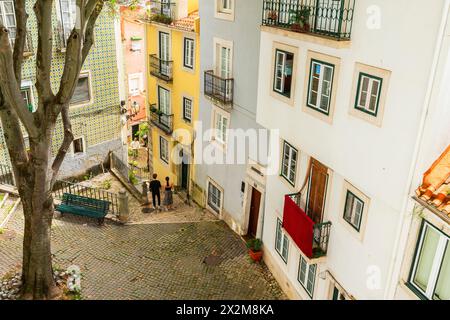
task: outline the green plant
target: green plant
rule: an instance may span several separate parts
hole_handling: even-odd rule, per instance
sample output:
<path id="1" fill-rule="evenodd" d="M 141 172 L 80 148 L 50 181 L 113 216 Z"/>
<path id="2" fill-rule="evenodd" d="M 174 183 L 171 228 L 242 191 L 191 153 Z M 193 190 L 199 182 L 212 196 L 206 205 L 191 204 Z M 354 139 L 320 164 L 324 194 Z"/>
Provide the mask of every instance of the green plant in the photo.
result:
<path id="1" fill-rule="evenodd" d="M 5 231 L 3 228 L 0 228 L 0 235 L 2 235 Z"/>
<path id="2" fill-rule="evenodd" d="M 149 131 L 149 124 L 146 122 L 143 123 L 139 125 L 139 129 L 135 134 L 136 137 L 143 138 L 146 134 L 148 137 Z"/>
<path id="3" fill-rule="evenodd" d="M 172 18 L 166 15 L 162 14 L 155 14 L 151 16 L 150 20 L 152 21 L 161 23 L 166 24 L 171 24 L 172 22 Z"/>
<path id="4" fill-rule="evenodd" d="M 259 239 L 249 239 L 246 244 L 247 248 L 253 250 L 251 251 L 257 252 L 261 251 L 262 245 L 262 241 Z"/>
<path id="5" fill-rule="evenodd" d="M 106 180 L 102 182 L 100 187 L 102 188 L 100 189 L 108 190 L 110 189 L 112 185 L 110 180 Z"/>
<path id="6" fill-rule="evenodd" d="M 139 182 L 137 178 L 136 179 L 136 175 L 135 171 L 131 170 L 129 170 L 129 181 L 134 185 L 135 185 Z"/>
<path id="7" fill-rule="evenodd" d="M 302 8 L 298 10 L 290 10 L 290 22 L 293 24 L 297 25 L 302 29 L 309 27 L 309 21 L 311 12 L 311 8 Z"/>

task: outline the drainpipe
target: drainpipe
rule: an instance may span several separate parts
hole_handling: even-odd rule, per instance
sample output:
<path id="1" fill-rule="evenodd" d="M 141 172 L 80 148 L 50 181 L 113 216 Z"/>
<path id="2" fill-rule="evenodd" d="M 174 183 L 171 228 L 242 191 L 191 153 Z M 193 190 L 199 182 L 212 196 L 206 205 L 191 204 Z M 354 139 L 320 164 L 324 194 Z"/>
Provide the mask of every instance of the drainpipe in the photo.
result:
<path id="1" fill-rule="evenodd" d="M 443 12 L 437 41 L 428 85 L 423 109 L 413 155 L 413 160 L 410 168 L 404 200 L 401 211 L 400 220 L 397 228 L 393 252 L 389 269 L 386 289 L 384 295 L 384 299 L 390 300 L 394 299 L 399 280 L 400 279 L 403 260 L 405 254 L 404 249 L 407 243 L 409 231 L 412 220 L 412 216 L 409 211 L 410 197 L 410 193 L 413 188 L 414 178 L 418 163 L 419 154 L 423 140 L 424 132 L 429 109 L 431 102 L 431 97 L 436 78 L 440 57 L 441 59 L 442 49 L 444 44 L 445 34 L 449 17 L 450 4 L 450 0 L 446 0 L 443 6 Z"/>

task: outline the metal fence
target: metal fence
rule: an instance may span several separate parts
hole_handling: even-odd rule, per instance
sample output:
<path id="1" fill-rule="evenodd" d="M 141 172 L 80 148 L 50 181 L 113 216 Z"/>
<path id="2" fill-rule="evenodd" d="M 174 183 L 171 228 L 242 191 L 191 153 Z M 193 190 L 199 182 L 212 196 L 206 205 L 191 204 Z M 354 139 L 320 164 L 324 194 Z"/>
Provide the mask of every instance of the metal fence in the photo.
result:
<path id="1" fill-rule="evenodd" d="M 149 60 L 150 74 L 156 77 L 169 82 L 173 79 L 173 61 L 160 59 L 156 54 L 152 54 L 149 56 Z"/>
<path id="2" fill-rule="evenodd" d="M 205 95 L 211 98 L 224 104 L 232 104 L 233 102 L 234 79 L 230 78 L 226 79 L 219 76 L 215 75 L 213 70 L 207 70 L 204 74 L 204 91 Z"/>
<path id="3" fill-rule="evenodd" d="M 116 215 L 120 214 L 119 213 L 119 198 L 118 194 L 106 191 L 101 189 L 85 186 L 79 183 L 73 183 L 66 181 L 60 181 L 62 180 L 56 182 L 53 190 L 53 195 L 55 199 L 62 200 L 63 194 L 68 193 L 88 197 L 93 199 L 102 200 L 110 202 L 109 213 Z"/>
<path id="4" fill-rule="evenodd" d="M 291 29 L 293 31 L 317 34 L 331 37 L 340 40 L 350 40 L 354 14 L 355 0 L 263 0 L 263 9 L 262 24 L 265 25 Z"/>
<path id="5" fill-rule="evenodd" d="M 12 168 L 11 166 L 3 164 L 0 164 L 0 184 L 5 185 L 11 186 L 15 186 L 15 182 Z"/>

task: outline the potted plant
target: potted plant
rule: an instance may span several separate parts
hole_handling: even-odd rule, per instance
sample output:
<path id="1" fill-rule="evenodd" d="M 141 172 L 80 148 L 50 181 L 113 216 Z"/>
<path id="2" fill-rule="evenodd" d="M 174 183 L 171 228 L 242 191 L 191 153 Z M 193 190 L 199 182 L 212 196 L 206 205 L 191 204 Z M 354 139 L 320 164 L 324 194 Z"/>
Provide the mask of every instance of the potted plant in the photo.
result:
<path id="1" fill-rule="evenodd" d="M 291 15 L 291 30 L 297 32 L 302 32 L 306 33 L 310 31 L 310 26 L 309 22 L 311 10 L 310 8 L 302 8 L 299 10 L 292 10 L 290 11 Z"/>
<path id="2" fill-rule="evenodd" d="M 267 16 L 268 18 L 268 20 L 276 21 L 278 17 L 278 15 L 276 11 L 274 10 L 270 10 L 272 11 L 269 11 Z"/>
<path id="3" fill-rule="evenodd" d="M 263 254 L 262 247 L 262 241 L 259 239 L 249 239 L 246 244 L 248 249 L 249 249 L 249 255 L 252 260 L 256 262 L 259 262 L 262 258 Z"/>

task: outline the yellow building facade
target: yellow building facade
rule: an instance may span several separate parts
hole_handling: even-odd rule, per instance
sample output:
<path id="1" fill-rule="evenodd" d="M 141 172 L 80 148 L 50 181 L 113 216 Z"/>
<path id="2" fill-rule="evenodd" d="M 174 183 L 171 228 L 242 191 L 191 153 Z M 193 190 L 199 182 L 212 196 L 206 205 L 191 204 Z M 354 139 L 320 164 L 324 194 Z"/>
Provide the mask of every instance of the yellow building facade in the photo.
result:
<path id="1" fill-rule="evenodd" d="M 151 146 L 150 154 L 153 164 L 153 172 L 158 174 L 158 178 L 164 183 L 165 177 L 169 177 L 176 187 L 183 189 L 189 192 L 191 188 L 191 180 L 194 176 L 194 159 L 193 145 L 194 123 L 198 117 L 199 107 L 200 77 L 200 42 L 200 21 L 198 15 L 198 0 L 179 0 L 174 3 L 155 2 L 151 10 L 150 21 L 147 26 L 147 51 L 149 71 L 148 86 L 148 95 L 150 106 L 149 113 L 151 128 Z"/>

